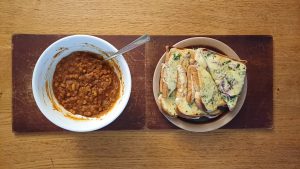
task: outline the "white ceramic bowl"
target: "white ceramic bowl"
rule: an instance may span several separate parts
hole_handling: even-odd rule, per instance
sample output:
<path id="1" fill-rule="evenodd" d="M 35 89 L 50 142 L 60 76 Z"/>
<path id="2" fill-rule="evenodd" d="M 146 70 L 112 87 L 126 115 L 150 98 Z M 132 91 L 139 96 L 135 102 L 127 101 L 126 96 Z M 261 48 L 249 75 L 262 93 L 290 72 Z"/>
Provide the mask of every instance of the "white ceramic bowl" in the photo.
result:
<path id="1" fill-rule="evenodd" d="M 121 81 L 121 95 L 112 109 L 104 115 L 98 118 L 89 118 L 78 115 L 74 115 L 66 110 L 58 103 L 53 94 L 52 87 L 52 82 L 53 76 L 57 63 L 63 58 L 75 51 L 88 51 L 104 55 L 110 52 L 116 52 L 117 50 L 113 45 L 102 39 L 93 36 L 85 35 L 73 35 L 61 39 L 53 43 L 42 53 L 37 62 L 33 71 L 32 84 L 33 96 L 40 110 L 47 119 L 56 125 L 67 130 L 79 132 L 84 132 L 96 130 L 105 127 L 116 119 L 123 111 L 129 99 L 131 91 L 131 76 L 129 68 L 125 59 L 121 55 L 114 60 L 121 72 L 118 76 L 122 76 Z"/>
<path id="2" fill-rule="evenodd" d="M 172 123 L 178 127 L 188 131 L 199 132 L 205 132 L 214 130 L 219 128 L 223 126 L 229 122 L 237 115 L 241 108 L 243 104 L 246 97 L 247 89 L 247 78 L 246 76 L 244 85 L 236 106 L 233 110 L 226 113 L 222 116 L 210 122 L 204 123 L 192 123 L 182 120 L 178 118 L 173 118 L 168 116 L 163 113 L 159 106 L 158 106 L 162 114 Z M 193 46 L 198 46 L 211 47 L 218 50 L 231 57 L 237 59 L 239 59 L 238 55 L 228 46 L 222 42 L 215 39 L 204 37 L 196 37 L 192 38 L 189 38 L 181 41 L 172 46 L 179 48 L 183 48 Z M 159 61 L 157 65 L 154 73 L 153 82 L 153 92 L 157 105 L 158 105 L 159 82 L 161 69 L 161 65 L 165 59 L 165 53 Z"/>

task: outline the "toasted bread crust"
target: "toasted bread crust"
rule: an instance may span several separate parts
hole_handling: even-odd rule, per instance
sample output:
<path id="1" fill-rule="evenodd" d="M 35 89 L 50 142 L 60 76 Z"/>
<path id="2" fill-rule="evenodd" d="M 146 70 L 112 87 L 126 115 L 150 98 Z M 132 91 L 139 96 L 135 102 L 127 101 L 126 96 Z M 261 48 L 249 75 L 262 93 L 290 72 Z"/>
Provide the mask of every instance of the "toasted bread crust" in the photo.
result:
<path id="1" fill-rule="evenodd" d="M 204 105 L 203 105 L 200 95 L 199 91 L 200 93 L 201 84 L 199 80 L 199 76 L 202 76 L 200 75 L 199 75 L 196 67 L 192 67 L 192 78 L 194 83 L 195 93 L 195 102 L 198 108 L 201 109 L 201 110 L 206 112 L 208 110 L 206 110 Z"/>
<path id="2" fill-rule="evenodd" d="M 169 97 L 168 96 L 168 87 L 166 83 L 165 83 L 163 79 L 165 75 L 165 66 L 166 65 L 162 64 L 161 72 L 160 81 L 160 92 L 162 93 L 162 97 L 165 98 Z"/>
<path id="3" fill-rule="evenodd" d="M 234 58 L 230 56 L 224 55 L 219 53 L 215 53 L 218 55 L 222 57 L 224 57 L 235 61 L 245 64 L 248 62 L 246 60 L 242 60 Z"/>
<path id="4" fill-rule="evenodd" d="M 198 108 L 203 111 L 206 112 L 208 111 L 206 109 L 202 102 L 199 92 L 196 92 L 195 95 L 195 102 Z"/>
<path id="5" fill-rule="evenodd" d="M 165 59 L 165 63 L 163 63 L 162 63 L 161 67 L 160 82 L 160 92 L 162 93 L 162 97 L 165 98 L 167 98 L 169 93 L 168 92 L 168 86 L 163 79 L 164 79 L 166 71 L 165 69 L 166 65 L 164 64 L 167 63 L 168 63 L 170 57 L 169 48 L 170 47 L 166 46 Z"/>
<path id="6" fill-rule="evenodd" d="M 195 101 L 195 93 L 198 92 L 199 92 L 199 86 L 200 88 L 197 72 L 197 66 L 195 65 L 191 65 L 188 67 L 187 74 L 188 79 L 188 84 L 187 99 L 188 103 L 191 103 Z"/>
<path id="7" fill-rule="evenodd" d="M 214 116 L 219 115 L 223 112 L 222 111 L 218 109 L 212 112 L 207 113 L 211 116 Z"/>
<path id="8" fill-rule="evenodd" d="M 176 98 L 181 98 L 185 97 L 187 90 L 187 81 L 186 72 L 184 68 L 180 65 L 177 68 L 177 89 Z"/>
<path id="9" fill-rule="evenodd" d="M 199 81 L 198 76 L 197 68 L 194 64 L 190 69 L 191 69 L 192 80 L 194 85 L 193 86 L 196 92 L 200 90 L 200 85 L 201 85 Z"/>
<path id="10" fill-rule="evenodd" d="M 186 98 L 188 102 L 188 103 L 192 103 L 194 100 L 194 94 L 193 96 L 194 91 L 192 77 L 191 68 L 191 64 L 188 68 L 187 73 L 187 98 Z"/>
<path id="11" fill-rule="evenodd" d="M 164 67 L 163 64 L 161 64 L 161 69 L 160 76 L 159 89 L 159 90 L 162 94 L 163 88 L 164 83 L 163 85 L 164 82 L 163 81 Z"/>
<path id="12" fill-rule="evenodd" d="M 165 56 L 166 54 L 165 59 L 165 63 L 167 63 L 169 61 L 170 57 L 170 50 L 169 46 L 164 47 L 166 48 Z"/>
<path id="13" fill-rule="evenodd" d="M 196 119 L 201 117 L 204 115 L 187 115 L 180 112 L 182 111 L 177 110 L 177 115 L 180 117 L 187 119 Z"/>

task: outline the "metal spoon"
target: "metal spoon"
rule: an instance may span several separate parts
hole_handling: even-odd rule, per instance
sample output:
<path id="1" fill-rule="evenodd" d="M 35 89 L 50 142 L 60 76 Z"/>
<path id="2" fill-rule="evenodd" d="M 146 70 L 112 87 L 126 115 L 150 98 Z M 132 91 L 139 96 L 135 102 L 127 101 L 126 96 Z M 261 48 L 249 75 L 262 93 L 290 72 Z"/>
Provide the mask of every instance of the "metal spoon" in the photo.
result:
<path id="1" fill-rule="evenodd" d="M 118 51 L 116 53 L 110 54 L 109 54 L 107 58 L 103 59 L 106 61 L 116 57 L 117 56 L 118 56 L 131 50 L 137 47 L 142 45 L 147 42 L 150 41 L 150 36 L 149 36 L 145 34 L 146 35 L 143 35 L 135 40 L 129 44 L 122 48 Z"/>

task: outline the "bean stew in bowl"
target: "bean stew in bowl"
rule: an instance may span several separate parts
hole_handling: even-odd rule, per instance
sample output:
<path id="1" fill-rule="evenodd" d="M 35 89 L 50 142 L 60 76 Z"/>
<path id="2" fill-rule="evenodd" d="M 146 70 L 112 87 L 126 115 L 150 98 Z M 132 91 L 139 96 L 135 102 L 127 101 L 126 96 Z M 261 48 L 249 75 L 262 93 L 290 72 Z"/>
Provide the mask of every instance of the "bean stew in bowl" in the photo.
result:
<path id="1" fill-rule="evenodd" d="M 60 39 L 52 44 L 42 53 L 35 66 L 32 79 L 32 88 L 35 101 L 43 115 L 50 121 L 61 128 L 72 131 L 82 132 L 91 131 L 103 128 L 115 120 L 122 112 L 126 106 L 130 96 L 131 90 L 131 75 L 126 60 L 121 56 L 108 61 L 104 61 L 108 52 L 117 52 L 116 48 L 106 41 L 97 37 L 86 35 L 74 35 Z"/>

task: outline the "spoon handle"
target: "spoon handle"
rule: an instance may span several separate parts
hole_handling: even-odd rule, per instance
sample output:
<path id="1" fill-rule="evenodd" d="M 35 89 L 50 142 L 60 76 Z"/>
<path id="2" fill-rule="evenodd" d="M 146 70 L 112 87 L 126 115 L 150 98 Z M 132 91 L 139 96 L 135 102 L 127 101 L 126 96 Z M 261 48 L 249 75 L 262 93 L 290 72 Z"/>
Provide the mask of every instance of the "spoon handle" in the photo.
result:
<path id="1" fill-rule="evenodd" d="M 142 35 L 142 36 L 138 38 L 129 44 L 122 48 L 117 52 L 113 54 L 104 60 L 109 60 L 119 55 L 129 51 L 137 47 L 142 45 L 147 42 L 150 41 L 150 36 L 146 35 Z"/>

